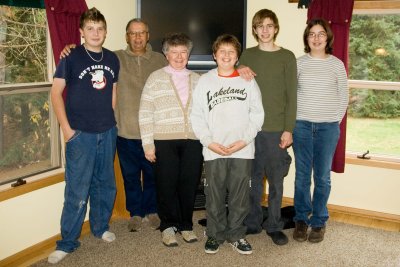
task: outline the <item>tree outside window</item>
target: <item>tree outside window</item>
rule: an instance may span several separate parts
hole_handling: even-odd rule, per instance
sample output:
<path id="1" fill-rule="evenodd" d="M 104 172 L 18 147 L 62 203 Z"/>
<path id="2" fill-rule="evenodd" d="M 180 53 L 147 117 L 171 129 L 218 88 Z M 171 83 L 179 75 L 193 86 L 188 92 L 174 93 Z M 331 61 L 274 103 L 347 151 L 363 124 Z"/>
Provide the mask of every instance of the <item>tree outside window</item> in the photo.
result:
<path id="1" fill-rule="evenodd" d="M 30 87 L 24 84 L 48 82 L 47 51 L 47 32 L 46 15 L 44 9 L 0 6 L 0 130 L 0 183 L 42 171 L 52 167 L 50 141 L 49 104 L 49 85 L 44 89 L 37 89 L 41 86 Z"/>
<path id="2" fill-rule="evenodd" d="M 354 80 L 400 82 L 400 14 L 353 14 L 350 32 L 349 69 L 349 79 Z M 374 154 L 381 154 L 400 158 L 400 113 L 400 90 L 379 90 L 383 88 L 376 87 L 368 89 L 350 89 L 350 103 L 348 111 L 349 117 L 347 143 L 347 150 L 361 152 L 369 151 Z"/>

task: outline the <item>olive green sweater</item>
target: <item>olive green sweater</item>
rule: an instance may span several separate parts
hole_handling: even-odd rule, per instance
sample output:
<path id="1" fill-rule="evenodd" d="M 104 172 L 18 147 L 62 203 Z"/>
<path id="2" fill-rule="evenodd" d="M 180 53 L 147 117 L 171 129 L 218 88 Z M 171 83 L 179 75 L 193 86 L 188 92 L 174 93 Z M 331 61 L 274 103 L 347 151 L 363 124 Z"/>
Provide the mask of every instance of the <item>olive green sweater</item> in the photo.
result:
<path id="1" fill-rule="evenodd" d="M 263 51 L 257 46 L 245 50 L 240 57 L 240 65 L 244 65 L 249 67 L 257 74 L 256 79 L 261 91 L 263 105 L 265 113 L 264 122 L 262 129 L 263 131 L 274 132 L 284 131 L 293 132 L 296 120 L 297 98 L 297 73 L 296 58 L 292 52 L 283 48 L 274 52 Z"/>

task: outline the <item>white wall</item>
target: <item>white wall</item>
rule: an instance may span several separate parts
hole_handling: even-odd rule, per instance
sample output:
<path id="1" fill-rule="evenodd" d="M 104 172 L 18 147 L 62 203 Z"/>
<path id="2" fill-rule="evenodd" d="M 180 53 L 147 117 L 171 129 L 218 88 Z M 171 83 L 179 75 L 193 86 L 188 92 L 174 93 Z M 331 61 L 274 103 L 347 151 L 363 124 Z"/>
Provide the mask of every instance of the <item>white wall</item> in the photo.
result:
<path id="1" fill-rule="evenodd" d="M 107 36 L 105 42 L 103 46 L 111 50 L 117 50 L 126 48 L 125 33 L 125 29 L 127 22 L 131 19 L 135 18 L 136 14 L 136 0 L 119 0 L 115 1 L 105 0 L 86 0 L 87 5 L 89 9 L 95 7 L 104 15 L 107 22 Z"/>
<path id="2" fill-rule="evenodd" d="M 331 178 L 331 194 L 328 203 L 336 205 L 386 213 L 391 214 L 400 215 L 400 196 L 399 192 L 400 184 L 400 171 L 397 170 L 346 164 L 345 169 L 345 173 L 341 174 L 336 173 L 332 173 Z M 290 153 L 293 158 L 289 173 L 284 182 L 284 197 L 294 198 L 294 183 L 295 169 L 293 152 L 290 148 Z"/>
<path id="3" fill-rule="evenodd" d="M 59 223 L 63 203 L 64 183 L 60 183 L 0 203 L 0 260 L 10 256 L 18 252 L 53 236 L 59 233 Z M 400 171 L 350 165 L 346 165 L 346 174 L 332 174 L 332 191 L 329 203 L 339 205 L 400 215 L 400 195 L 397 191 L 400 187 Z M 293 51 L 299 57 L 302 53 L 303 48 L 302 41 L 302 33 L 305 26 L 306 10 L 298 10 L 296 4 L 288 4 L 287 0 L 248 0 L 248 27 L 247 46 L 255 46 L 250 30 L 252 17 L 256 11 L 262 8 L 269 8 L 276 12 L 280 21 L 281 30 L 277 40 L 278 44 Z M 132 0 L 119 0 L 114 2 L 107 0 L 87 0 L 88 7 L 96 7 L 105 15 L 108 25 L 108 32 L 105 47 L 114 50 L 124 48 L 126 44 L 124 37 L 126 23 L 136 15 L 135 5 L 136 1 Z M 285 189 L 284 196 L 293 198 L 294 186 L 294 164 L 292 164 L 290 172 L 285 181 Z"/>
<path id="4" fill-rule="evenodd" d="M 251 33 L 251 24 L 252 18 L 257 11 L 264 8 L 269 9 L 275 12 L 278 18 L 280 26 L 280 31 L 277 38 L 276 43 L 281 46 L 292 51 L 297 57 L 303 54 L 302 34 L 306 25 L 307 9 L 297 9 L 297 3 L 289 4 L 287 0 L 248 0 L 247 3 L 247 40 L 246 38 L 247 47 L 255 46 L 257 43 Z"/>

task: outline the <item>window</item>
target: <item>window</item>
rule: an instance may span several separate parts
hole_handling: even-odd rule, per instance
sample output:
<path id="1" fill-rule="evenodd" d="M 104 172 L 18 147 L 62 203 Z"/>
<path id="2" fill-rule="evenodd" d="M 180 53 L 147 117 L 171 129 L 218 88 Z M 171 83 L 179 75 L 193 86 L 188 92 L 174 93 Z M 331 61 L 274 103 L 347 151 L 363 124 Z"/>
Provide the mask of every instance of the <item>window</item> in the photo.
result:
<path id="1" fill-rule="evenodd" d="M 400 161 L 400 114 L 400 34 L 398 30 L 400 25 L 400 12 L 391 10 L 383 11 L 375 10 L 364 12 L 355 9 L 350 30 L 349 67 L 350 101 L 348 110 L 347 137 L 347 151 L 359 154 L 369 152 L 379 158 L 389 160 Z"/>
<path id="2" fill-rule="evenodd" d="M 49 73 L 51 73 L 51 59 L 48 38 L 45 9 L 0 6 L 0 134 L 0 185 L 17 179 L 60 167 L 60 147 L 58 133 L 58 123 L 52 114 L 49 102 L 49 91 L 51 87 L 49 80 Z"/>

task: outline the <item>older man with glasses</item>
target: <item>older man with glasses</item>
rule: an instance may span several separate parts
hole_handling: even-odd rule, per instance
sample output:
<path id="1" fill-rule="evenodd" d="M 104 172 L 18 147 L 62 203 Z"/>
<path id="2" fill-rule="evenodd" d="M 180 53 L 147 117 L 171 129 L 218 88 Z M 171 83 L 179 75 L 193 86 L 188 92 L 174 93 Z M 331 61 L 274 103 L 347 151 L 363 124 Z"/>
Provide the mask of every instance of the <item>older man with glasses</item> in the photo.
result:
<path id="1" fill-rule="evenodd" d="M 120 61 L 121 70 L 119 76 L 117 104 L 115 114 L 118 128 L 117 149 L 122 173 L 124 181 L 126 200 L 126 208 L 129 212 L 131 217 L 128 226 L 129 231 L 139 231 L 143 220 L 148 220 L 152 228 L 158 229 L 160 221 L 157 214 L 156 193 L 155 184 L 152 167 L 149 161 L 145 158 L 140 137 L 138 118 L 139 107 L 142 90 L 149 75 L 154 71 L 167 65 L 167 61 L 162 54 L 152 51 L 151 47 L 148 43 L 149 39 L 149 27 L 143 20 L 135 18 L 129 21 L 126 27 L 126 39 L 127 45 L 126 49 L 115 51 Z"/>

